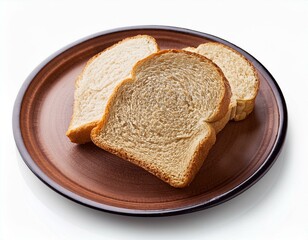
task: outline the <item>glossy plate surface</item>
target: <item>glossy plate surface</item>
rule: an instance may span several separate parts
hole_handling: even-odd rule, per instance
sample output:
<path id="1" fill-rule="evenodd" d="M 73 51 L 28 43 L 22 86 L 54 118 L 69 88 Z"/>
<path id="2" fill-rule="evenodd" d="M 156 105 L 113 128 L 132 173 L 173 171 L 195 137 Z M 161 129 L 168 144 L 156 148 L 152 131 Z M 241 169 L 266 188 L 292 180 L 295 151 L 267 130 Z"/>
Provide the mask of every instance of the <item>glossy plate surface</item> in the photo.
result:
<path id="1" fill-rule="evenodd" d="M 78 41 L 57 52 L 46 60 L 32 72 L 20 90 L 15 103 L 13 117 L 13 124 L 15 141 L 23 159 L 30 169 L 46 184 L 61 194 L 79 203 L 98 209 L 121 214 L 155 216 L 185 213 L 202 209 L 219 204 L 237 195 L 249 187 L 263 176 L 275 161 L 284 142 L 287 126 L 287 113 L 285 101 L 278 85 L 268 71 L 254 58 L 246 52 L 231 43 L 211 35 L 186 29 L 162 26 L 139 26 L 112 30 L 99 33 Z M 136 34 L 147 34 L 156 38 L 161 49 L 195 46 L 208 41 L 216 41 L 228 45 L 246 56 L 256 68 L 261 81 L 260 88 L 254 111 L 246 120 L 239 122 L 230 122 L 217 137 L 217 141 L 196 177 L 189 187 L 182 189 L 176 189 L 171 187 L 142 169 L 129 163 L 98 148 L 91 143 L 83 145 L 72 144 L 65 135 L 72 113 L 74 86 L 75 79 L 90 57 L 122 39 Z"/>

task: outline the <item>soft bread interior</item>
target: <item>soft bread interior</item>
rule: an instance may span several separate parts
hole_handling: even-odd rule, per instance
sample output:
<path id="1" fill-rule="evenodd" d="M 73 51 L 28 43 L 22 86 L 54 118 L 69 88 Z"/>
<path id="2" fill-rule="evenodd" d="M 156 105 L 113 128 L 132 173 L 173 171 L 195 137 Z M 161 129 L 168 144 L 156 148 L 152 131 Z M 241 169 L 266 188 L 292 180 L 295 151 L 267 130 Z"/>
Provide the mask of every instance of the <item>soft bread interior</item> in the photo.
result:
<path id="1" fill-rule="evenodd" d="M 73 116 L 68 130 L 66 135 L 74 142 L 81 143 L 90 141 L 90 131 L 97 123 L 101 118 L 108 100 L 117 85 L 123 80 L 129 76 L 132 69 L 136 62 L 144 58 L 153 53 L 158 51 L 158 47 L 154 38 L 146 35 L 139 35 L 135 37 L 125 39 L 102 52 L 98 54 L 89 60 L 86 66 L 76 82 L 76 85 L 74 99 L 74 107 Z"/>
<path id="2" fill-rule="evenodd" d="M 227 81 L 219 68 L 206 58 L 199 55 L 178 50 L 169 50 L 154 54 L 139 62 L 132 71 L 132 78 L 128 79 L 118 87 L 109 101 L 103 119 L 92 132 L 92 141 L 100 147 L 134 163 L 144 168 L 175 187 L 184 187 L 191 181 L 202 164 L 209 150 L 215 141 L 215 132 L 209 122 L 219 119 L 227 113 L 230 100 L 230 90 Z"/>

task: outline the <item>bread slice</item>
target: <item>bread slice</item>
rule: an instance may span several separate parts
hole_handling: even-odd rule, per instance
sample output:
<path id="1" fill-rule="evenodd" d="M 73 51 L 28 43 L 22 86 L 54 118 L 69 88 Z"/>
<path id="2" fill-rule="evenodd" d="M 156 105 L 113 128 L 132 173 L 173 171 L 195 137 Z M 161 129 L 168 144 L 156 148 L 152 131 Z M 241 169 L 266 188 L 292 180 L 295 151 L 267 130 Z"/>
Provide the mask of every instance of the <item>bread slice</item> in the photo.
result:
<path id="1" fill-rule="evenodd" d="M 255 69 L 251 63 L 241 54 L 233 49 L 223 44 L 214 42 L 209 42 L 200 45 L 196 48 L 190 47 L 184 49 L 184 50 L 194 52 L 202 55 L 210 59 L 219 66 L 225 75 L 229 82 L 232 90 L 232 99 L 229 112 L 230 118 L 236 121 L 242 120 L 246 118 L 252 111 L 254 107 L 255 99 L 257 95 L 259 87 L 259 81 L 258 76 Z M 216 123 L 221 130 L 225 124 L 227 119 L 221 121 L 223 122 Z"/>
<path id="2" fill-rule="evenodd" d="M 221 119 L 227 112 L 230 101 L 231 91 L 228 82 L 219 68 L 211 61 L 201 55 L 180 50 L 165 50 L 158 53 L 153 54 L 137 63 L 132 70 L 131 77 L 122 82 L 115 90 L 109 100 L 101 121 L 92 131 L 91 136 L 92 140 L 97 146 L 121 157 L 145 169 L 171 185 L 175 187 L 185 187 L 190 183 L 201 166 L 210 149 L 216 140 L 216 134 L 210 123 Z"/>
<path id="3" fill-rule="evenodd" d="M 123 80 L 129 77 L 131 71 L 136 62 L 148 56 L 153 53 L 157 52 L 159 48 L 154 38 L 146 35 L 138 35 L 138 36 L 127 38 L 99 53 L 90 59 L 76 81 L 75 87 L 73 115 L 68 129 L 66 134 L 73 143 L 85 143 L 91 141 L 90 137 L 90 133 L 92 129 L 102 117 L 107 101 L 117 85 Z"/>

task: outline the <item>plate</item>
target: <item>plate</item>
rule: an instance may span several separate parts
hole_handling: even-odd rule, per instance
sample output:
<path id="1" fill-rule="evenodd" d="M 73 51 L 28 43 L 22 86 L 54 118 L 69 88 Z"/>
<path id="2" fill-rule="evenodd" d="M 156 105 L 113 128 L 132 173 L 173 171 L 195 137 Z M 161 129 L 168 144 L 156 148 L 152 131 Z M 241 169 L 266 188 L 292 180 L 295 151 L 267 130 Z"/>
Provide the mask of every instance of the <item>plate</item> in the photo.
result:
<path id="1" fill-rule="evenodd" d="M 244 191 L 261 178 L 270 168 L 279 154 L 285 138 L 287 126 L 287 110 L 283 95 L 277 83 L 264 66 L 248 53 L 231 43 L 215 36 L 187 29 L 164 26 L 136 26 L 106 31 L 81 39 L 58 51 L 38 66 L 29 76 L 21 88 L 15 102 L 13 114 L 13 126 L 15 140 L 20 153 L 24 161 L 37 177 L 54 190 L 66 197 L 81 204 L 104 211 L 121 214 L 143 216 L 159 216 L 186 213 L 214 206 L 232 198 Z M 156 38 L 161 49 L 195 46 L 208 41 L 214 41 L 222 43 L 242 53 L 255 67 L 260 79 L 260 88 L 253 113 L 244 121 L 228 123 L 224 130 L 218 134 L 216 143 L 212 149 L 199 172 L 189 187 L 182 189 L 177 189 L 172 187 L 138 167 L 111 154 L 102 150 L 90 143 L 83 145 L 72 144 L 65 135 L 72 113 L 74 86 L 75 79 L 85 65 L 86 61 L 92 56 L 126 37 L 133 36 L 138 34 L 147 34 Z"/>

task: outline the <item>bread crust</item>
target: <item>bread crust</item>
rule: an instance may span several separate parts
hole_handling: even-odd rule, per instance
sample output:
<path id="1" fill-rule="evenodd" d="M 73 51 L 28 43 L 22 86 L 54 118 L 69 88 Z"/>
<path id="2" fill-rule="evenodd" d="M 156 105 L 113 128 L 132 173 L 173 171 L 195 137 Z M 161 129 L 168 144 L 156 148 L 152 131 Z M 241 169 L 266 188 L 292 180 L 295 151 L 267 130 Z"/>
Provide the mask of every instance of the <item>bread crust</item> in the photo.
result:
<path id="1" fill-rule="evenodd" d="M 257 96 L 260 86 L 260 80 L 257 73 L 255 68 L 251 62 L 244 56 L 237 51 L 230 47 L 221 43 L 215 42 L 209 42 L 205 44 L 211 45 L 215 45 L 224 47 L 236 54 L 237 56 L 241 58 L 250 66 L 253 71 L 255 79 L 256 79 L 257 83 L 255 90 L 252 97 L 251 98 L 237 99 L 237 104 L 235 108 L 235 116 L 234 116 L 233 120 L 237 121 L 244 120 L 253 110 L 255 104 L 255 100 Z"/>
<path id="2" fill-rule="evenodd" d="M 148 57 L 137 62 L 133 68 L 131 74 L 132 78 L 127 78 L 118 85 L 109 99 L 102 118 L 100 122 L 91 130 L 91 139 L 97 146 L 130 162 L 146 170 L 172 186 L 178 188 L 182 188 L 189 185 L 201 167 L 211 148 L 214 144 L 216 140 L 216 133 L 211 123 L 206 122 L 204 126 L 208 128 L 208 135 L 203 138 L 199 143 L 192 156 L 189 162 L 189 166 L 184 174 L 184 178 L 180 181 L 177 181 L 171 178 L 152 166 L 146 164 L 141 160 L 130 154 L 123 149 L 118 149 L 114 147 L 110 146 L 99 139 L 99 132 L 104 129 L 110 116 L 111 109 L 115 101 L 118 94 L 123 86 L 127 84 L 135 82 L 136 70 L 139 65 L 156 55 L 172 52 L 184 52 L 187 54 L 195 56 L 213 65 L 222 77 L 225 90 L 219 106 L 219 112 L 215 115 L 210 117 L 212 121 L 214 121 L 221 118 L 227 114 L 230 101 L 231 89 L 228 82 L 219 67 L 212 62 L 212 61 L 201 55 L 181 50 L 164 50 L 150 55 Z"/>
<path id="3" fill-rule="evenodd" d="M 74 101 L 73 112 L 69 126 L 66 135 L 70 140 L 71 142 L 79 144 L 83 144 L 91 141 L 91 139 L 90 134 L 92 129 L 96 126 L 99 121 L 93 121 L 89 123 L 80 126 L 76 128 L 73 127 L 73 120 L 76 116 L 75 117 L 77 110 L 78 106 L 76 102 L 76 97 L 74 93 Z M 82 71 L 78 76 L 75 82 L 75 89 L 77 89 L 79 82 L 88 66 L 97 58 L 102 54 L 105 52 L 114 48 L 126 41 L 139 38 L 145 38 L 154 43 L 154 44 L 156 48 L 158 52 L 159 51 L 159 47 L 155 39 L 152 37 L 148 35 L 140 35 L 142 34 L 131 37 L 128 37 L 118 42 L 98 53 L 89 59 L 86 64 Z"/>
<path id="4" fill-rule="evenodd" d="M 201 44 L 198 46 L 205 45 L 214 45 L 222 47 L 227 49 L 231 51 L 246 62 L 251 68 L 253 70 L 254 76 L 257 82 L 257 84 L 254 90 L 253 96 L 251 98 L 237 99 L 236 100 L 236 104 L 231 111 L 230 118 L 230 120 L 238 121 L 243 120 L 253 111 L 255 103 L 255 100 L 257 96 L 260 86 L 260 80 L 256 70 L 252 63 L 244 56 L 242 54 L 230 47 L 221 43 L 215 42 L 206 42 L 208 43 Z M 216 123 L 215 124 L 215 129 L 218 131 L 222 130 L 223 126 L 227 124 L 226 119 L 226 117 L 224 117 Z M 189 47 L 182 49 L 185 50 L 194 52 L 198 48 L 190 47 Z M 233 112 L 234 114 L 231 113 Z"/>
<path id="5" fill-rule="evenodd" d="M 68 136 L 71 142 L 80 144 L 84 144 L 91 141 L 91 136 L 90 138 L 91 131 L 97 124 L 100 121 L 96 121 L 86 124 L 74 129 L 71 129 L 67 130 L 66 135 L 67 136 Z"/>

